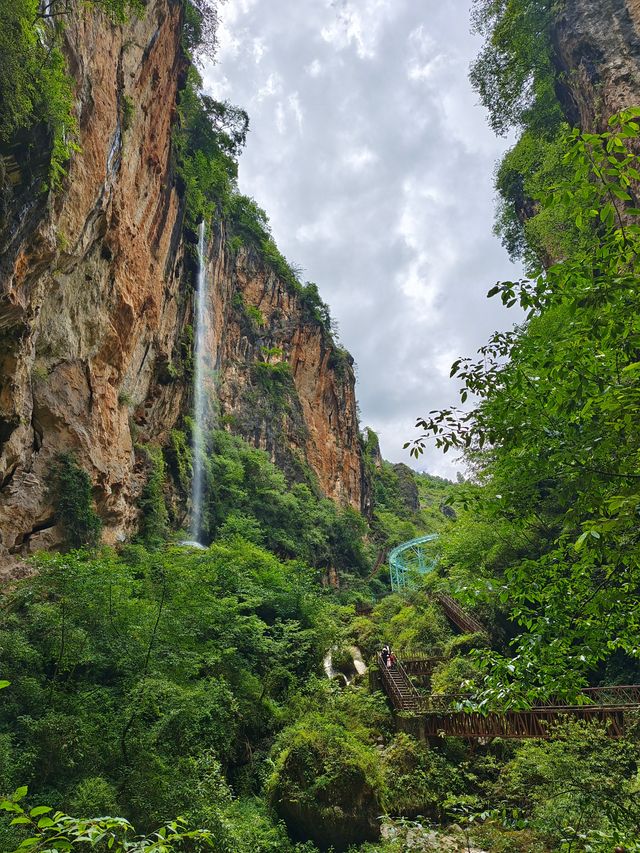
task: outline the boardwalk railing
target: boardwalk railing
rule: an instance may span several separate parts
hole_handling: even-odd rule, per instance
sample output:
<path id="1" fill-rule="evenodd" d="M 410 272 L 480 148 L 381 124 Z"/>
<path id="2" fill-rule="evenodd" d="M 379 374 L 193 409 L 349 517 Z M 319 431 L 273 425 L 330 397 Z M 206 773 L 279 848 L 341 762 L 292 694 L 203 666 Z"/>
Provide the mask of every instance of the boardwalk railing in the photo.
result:
<path id="1" fill-rule="evenodd" d="M 615 685 L 601 687 L 585 688 L 580 690 L 577 704 L 581 707 L 599 706 L 620 707 L 627 707 L 640 706 L 640 685 Z M 552 698 L 544 703 L 543 707 L 565 707 L 567 702 L 560 699 Z"/>
<path id="2" fill-rule="evenodd" d="M 572 707 L 578 708 L 603 707 L 623 708 L 640 707 L 640 685 L 618 685 L 602 687 L 588 688 L 580 690 L 576 700 L 570 703 L 565 700 L 554 698 L 542 703 L 534 703 L 533 708 L 545 708 L 552 709 Z M 447 694 L 441 693 L 433 693 L 428 696 L 420 696 L 420 708 L 422 712 L 439 711 L 445 710 L 456 711 L 458 703 L 472 697 L 470 693 Z M 406 664 L 403 660 L 407 672 L 414 674 Z"/>
<path id="3" fill-rule="evenodd" d="M 606 725 L 608 736 L 619 737 L 625 733 L 624 708 L 612 708 L 597 706 L 568 706 L 553 708 L 542 707 L 526 711 L 511 711 L 487 714 L 434 712 L 420 715 L 421 723 L 425 737 L 434 737 L 443 735 L 467 738 L 482 738 L 499 737 L 507 739 L 549 738 L 550 728 L 570 715 L 573 719 L 596 720 Z"/>
<path id="4" fill-rule="evenodd" d="M 466 634 L 473 633 L 486 633 L 485 627 L 476 619 L 468 613 L 450 596 L 444 593 L 436 593 L 435 597 L 442 607 L 446 615 L 456 626 L 461 631 Z"/>

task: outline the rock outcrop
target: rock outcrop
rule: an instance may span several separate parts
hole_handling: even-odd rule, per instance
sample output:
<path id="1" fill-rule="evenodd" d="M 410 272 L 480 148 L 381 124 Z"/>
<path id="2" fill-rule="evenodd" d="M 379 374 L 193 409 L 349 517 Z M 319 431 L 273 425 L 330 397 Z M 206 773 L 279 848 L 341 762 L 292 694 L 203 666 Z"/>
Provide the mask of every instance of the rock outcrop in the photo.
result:
<path id="1" fill-rule="evenodd" d="M 604 130 L 609 117 L 620 110 L 640 104 L 640 0 L 611 0 L 605 3 L 593 3 L 586 0 L 568 0 L 560 6 L 553 31 L 555 57 L 558 73 L 557 91 L 566 116 L 570 122 L 587 130 Z"/>
<path id="2" fill-rule="evenodd" d="M 32 133 L 29 143 L 3 160 L 15 183 L 10 199 L 3 198 L 3 223 L 0 239 L 0 562 L 55 545 L 62 539 L 49 492 L 51 467 L 60 451 L 72 450 L 91 476 L 107 543 L 124 540 L 135 530 L 145 471 L 135 443 L 166 443 L 171 430 L 190 408 L 190 375 L 183 365 L 190 359 L 193 263 L 183 229 L 184 203 L 173 171 L 172 129 L 188 63 L 181 49 L 182 5 L 176 0 L 150 0 L 143 18 L 118 27 L 97 11 L 77 10 L 65 29 L 65 50 L 76 89 L 81 151 L 73 157 L 63 188 L 54 195 L 40 192 L 47 139 Z M 220 423 L 267 450 L 278 464 L 310 466 L 326 495 L 360 507 L 362 471 L 352 367 L 319 324 L 306 316 L 301 300 L 252 252 L 228 250 L 223 223 L 216 223 L 210 253 L 212 289 L 212 345 L 215 352 Z M 273 362 L 287 362 L 276 371 L 282 387 L 273 391 Z"/>

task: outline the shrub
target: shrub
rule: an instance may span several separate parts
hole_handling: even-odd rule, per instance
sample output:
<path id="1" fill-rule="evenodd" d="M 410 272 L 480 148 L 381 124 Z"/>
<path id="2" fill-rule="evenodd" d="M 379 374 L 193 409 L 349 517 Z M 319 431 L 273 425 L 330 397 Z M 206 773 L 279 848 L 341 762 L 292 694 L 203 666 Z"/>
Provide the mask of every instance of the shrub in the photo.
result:
<path id="1" fill-rule="evenodd" d="M 384 804 L 389 814 L 410 817 L 421 815 L 439 819 L 443 818 L 443 802 L 449 794 L 463 790 L 463 779 L 459 769 L 448 762 L 446 758 L 434 750 L 426 747 L 406 733 L 398 733 L 384 751 L 383 760 L 385 786 L 384 791 Z"/>
<path id="2" fill-rule="evenodd" d="M 135 109 L 133 100 L 129 95 L 124 95 L 122 101 L 122 128 L 125 132 L 130 129 L 133 119 Z"/>
<path id="3" fill-rule="evenodd" d="M 333 669 L 346 675 L 349 676 L 354 675 L 355 669 L 351 652 L 348 647 L 340 647 L 332 651 L 332 665 Z"/>
<path id="4" fill-rule="evenodd" d="M 192 468 L 192 451 L 186 433 L 176 429 L 171 431 L 169 448 L 168 453 L 169 464 L 174 477 L 184 493 L 189 494 L 191 486 Z"/>
<path id="5" fill-rule="evenodd" d="M 146 457 L 148 469 L 147 481 L 143 489 L 139 504 L 140 508 L 139 538 L 148 547 L 156 548 L 166 539 L 168 516 L 164 496 L 165 472 L 165 465 L 162 451 L 160 447 L 153 445 L 146 445 L 142 449 Z"/>
<path id="6" fill-rule="evenodd" d="M 274 770 L 267 784 L 269 799 L 295 839 L 311 840 L 324 850 L 333 845 L 336 850 L 344 850 L 351 845 L 379 838 L 379 825 L 381 777 L 376 751 L 343 726 L 326 719 L 322 714 L 310 714 L 282 733 L 273 750 Z"/>
<path id="7" fill-rule="evenodd" d="M 434 693 L 453 694 L 468 693 L 476 686 L 479 676 L 478 669 L 468 659 L 461 657 L 455 657 L 450 660 L 442 663 L 435 668 L 432 674 L 431 681 L 432 690 Z"/>
<path id="8" fill-rule="evenodd" d="M 57 507 L 57 515 L 63 525 L 68 543 L 71 547 L 96 546 L 100 538 L 102 523 L 94 508 L 89 474 L 78 463 L 72 451 L 58 454 L 52 473 L 52 494 Z"/>
<path id="9" fill-rule="evenodd" d="M 259 521 L 253 516 L 235 512 L 231 512 L 226 518 L 219 530 L 218 537 L 222 540 L 232 539 L 236 537 L 240 537 L 246 541 L 259 545 L 263 544 L 265 538 L 265 534 Z"/>
<path id="10" fill-rule="evenodd" d="M 70 798 L 70 810 L 77 814 L 98 814 L 102 815 L 119 814 L 120 810 L 117 793 L 115 786 L 99 775 L 85 778 L 79 782 Z"/>

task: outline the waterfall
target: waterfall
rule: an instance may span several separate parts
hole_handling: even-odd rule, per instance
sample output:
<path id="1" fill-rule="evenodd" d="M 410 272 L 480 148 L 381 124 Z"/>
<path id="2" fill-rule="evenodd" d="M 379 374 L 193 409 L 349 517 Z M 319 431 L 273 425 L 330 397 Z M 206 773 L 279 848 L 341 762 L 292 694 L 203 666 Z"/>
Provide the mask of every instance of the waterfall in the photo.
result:
<path id="1" fill-rule="evenodd" d="M 206 310 L 208 295 L 208 286 L 206 264 L 205 225 L 203 220 L 198 227 L 198 270 L 194 332 L 195 338 L 194 393 L 194 422 L 192 452 L 193 456 L 191 535 L 193 541 L 198 542 L 202 524 L 202 508 L 204 485 L 204 464 L 205 444 L 204 439 L 206 407 L 205 368 L 206 354 Z"/>

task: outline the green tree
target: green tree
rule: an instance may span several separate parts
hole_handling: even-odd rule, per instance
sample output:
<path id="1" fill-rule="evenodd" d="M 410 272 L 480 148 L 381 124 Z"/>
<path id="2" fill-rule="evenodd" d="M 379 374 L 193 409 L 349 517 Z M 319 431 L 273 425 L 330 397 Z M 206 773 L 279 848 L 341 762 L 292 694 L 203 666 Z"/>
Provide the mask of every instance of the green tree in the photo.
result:
<path id="1" fill-rule="evenodd" d="M 633 741 L 611 739 L 603 728 L 597 725 L 576 721 L 566 721 L 556 727 L 549 741 L 527 743 L 520 746 L 515 757 L 504 765 L 495 784 L 493 795 L 510 809 L 516 808 L 522 817 L 546 842 L 550 850 L 575 850 L 610 851 L 617 844 L 635 843 L 640 826 L 640 813 L 632 779 L 638 762 L 638 747 Z"/>
<path id="2" fill-rule="evenodd" d="M 488 111 L 492 127 L 497 133 L 504 134 L 514 126 L 527 127 L 544 136 L 555 131 L 563 117 L 555 93 L 555 71 L 552 60 L 551 27 L 555 10 L 552 0 L 475 0 L 472 9 L 472 23 L 475 30 L 485 37 L 485 43 L 470 72 L 470 80 Z"/>
<path id="3" fill-rule="evenodd" d="M 587 675 L 617 648 L 637 660 L 638 600 L 640 554 L 635 511 L 640 504 L 637 481 L 640 434 L 637 430 L 639 317 L 637 281 L 640 231 L 631 187 L 640 177 L 633 141 L 640 134 L 635 111 L 630 110 L 611 120 L 609 130 L 601 135 L 566 131 L 564 161 L 573 177 L 559 181 L 541 199 L 541 205 L 556 218 L 574 223 L 575 238 L 565 257 L 530 279 L 497 285 L 489 294 L 499 294 L 506 305 L 518 304 L 528 312 L 528 321 L 510 332 L 494 334 L 477 362 L 460 358 L 451 369 L 462 381 L 461 402 L 474 395 L 479 402 L 465 414 L 449 408 L 418 422 L 444 450 L 462 447 L 486 484 L 473 511 L 490 523 L 509 523 L 527 545 L 504 566 L 504 600 L 522 631 L 508 660 L 489 654 L 495 682 L 508 681 L 524 701 L 554 693 L 572 697 Z M 413 449 L 419 453 L 423 439 Z"/>

